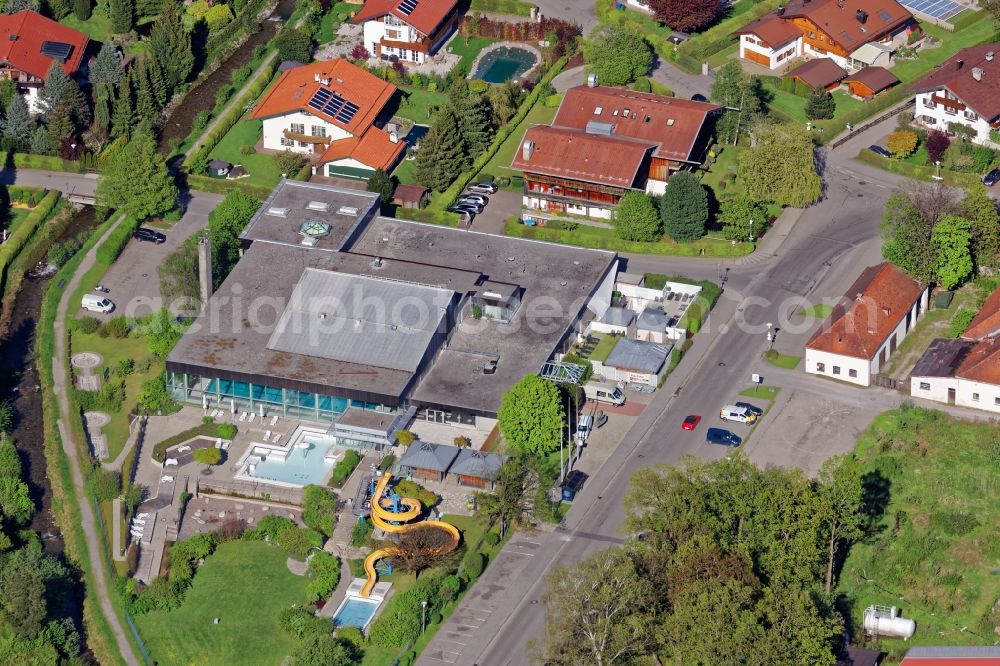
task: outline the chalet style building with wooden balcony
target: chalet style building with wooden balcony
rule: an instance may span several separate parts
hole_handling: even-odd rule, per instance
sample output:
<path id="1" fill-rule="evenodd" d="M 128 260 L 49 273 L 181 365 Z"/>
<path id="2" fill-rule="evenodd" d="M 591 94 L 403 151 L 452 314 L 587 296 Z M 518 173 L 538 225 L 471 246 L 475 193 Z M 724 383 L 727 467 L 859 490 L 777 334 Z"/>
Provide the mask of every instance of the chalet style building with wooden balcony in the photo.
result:
<path id="1" fill-rule="evenodd" d="M 363 26 L 363 44 L 375 58 L 390 60 L 398 60 L 409 63 L 421 64 L 434 55 L 437 51 L 454 33 L 461 15 L 457 0 L 366 0 L 363 6 L 353 18 L 353 22 Z"/>
<path id="2" fill-rule="evenodd" d="M 670 175 L 679 170 L 698 166 L 703 160 L 711 132 L 711 118 L 721 107 L 715 104 L 586 84 L 568 90 L 551 125 L 537 125 L 527 130 L 511 166 L 524 174 L 523 221 L 543 224 L 546 219 L 573 215 L 608 220 L 622 195 L 633 190 L 659 195 L 665 191 Z"/>
<path id="3" fill-rule="evenodd" d="M 259 145 L 263 150 L 276 152 L 286 150 L 301 154 L 311 162 L 316 175 L 366 181 L 376 169 L 390 170 L 398 163 L 405 151 L 405 143 L 394 134 L 383 129 L 386 106 L 396 92 L 396 87 L 343 59 L 337 59 L 299 66 L 284 72 L 276 83 L 254 108 L 250 117 L 263 120 L 263 137 Z"/>

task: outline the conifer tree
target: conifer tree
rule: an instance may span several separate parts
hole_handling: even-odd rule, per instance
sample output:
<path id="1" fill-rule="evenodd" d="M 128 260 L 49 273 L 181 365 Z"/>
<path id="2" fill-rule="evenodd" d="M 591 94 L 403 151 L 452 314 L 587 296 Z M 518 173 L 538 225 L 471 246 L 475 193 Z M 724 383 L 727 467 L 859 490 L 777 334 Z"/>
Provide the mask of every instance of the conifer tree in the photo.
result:
<path id="1" fill-rule="evenodd" d="M 117 34 L 121 34 L 129 32 L 132 28 L 134 24 L 134 0 L 108 0 L 108 13 L 111 24 L 112 31 Z"/>
<path id="2" fill-rule="evenodd" d="M 145 60 L 141 62 L 136 70 L 134 80 L 136 93 L 135 108 L 136 115 L 140 121 L 146 120 L 152 122 L 158 113 L 149 77 L 147 62 Z"/>
<path id="3" fill-rule="evenodd" d="M 491 139 L 490 130 L 490 112 L 484 98 L 479 94 L 468 90 L 457 98 L 455 107 L 462 139 L 466 150 L 471 158 L 478 157 L 489 145 Z"/>
<path id="4" fill-rule="evenodd" d="M 172 209 L 176 203 L 177 189 L 167 168 L 164 157 L 157 152 L 155 142 L 148 132 L 140 131 L 135 134 L 126 146 L 110 159 L 102 172 L 96 194 L 98 202 L 102 206 L 123 212 L 138 220 L 144 220 L 150 217 L 162 214 Z"/>
<path id="5" fill-rule="evenodd" d="M 468 164 L 468 159 L 464 149 L 459 127 L 459 122 L 454 109 L 449 104 L 439 113 L 427 135 L 421 140 L 421 147 L 417 154 L 416 163 L 417 180 L 429 188 L 439 192 L 445 190 L 458 176 Z"/>
<path id="6" fill-rule="evenodd" d="M 53 146 L 57 146 L 65 139 L 72 138 L 76 129 L 71 119 L 72 113 L 64 101 L 60 101 L 53 108 L 47 119 L 47 130 L 49 138 Z"/>
<path id="7" fill-rule="evenodd" d="M 92 84 L 108 83 L 114 86 L 120 83 L 124 75 L 124 69 L 119 58 L 117 48 L 109 41 L 104 41 L 97 55 L 90 64 L 89 77 Z"/>
<path id="8" fill-rule="evenodd" d="M 169 91 L 175 90 L 178 85 L 185 82 L 193 69 L 194 59 L 190 35 L 184 25 L 184 11 L 182 5 L 175 0 L 163 0 L 157 20 L 150 35 L 149 46 L 152 57 L 163 68 Z"/>
<path id="9" fill-rule="evenodd" d="M 21 95 L 17 94 L 13 96 L 5 112 L 0 126 L 5 140 L 16 150 L 23 151 L 29 147 L 36 124 L 28 109 L 27 104 Z"/>
<path id="10" fill-rule="evenodd" d="M 116 138 L 120 136 L 130 137 L 133 128 L 134 118 L 134 113 L 132 101 L 131 82 L 131 75 L 127 73 L 120 86 L 115 101 L 113 109 L 112 124 L 112 130 L 111 135 Z"/>
<path id="11" fill-rule="evenodd" d="M 35 130 L 32 136 L 30 144 L 30 153 L 40 155 L 50 155 L 53 151 L 48 131 L 45 126 L 39 125 Z"/>
<path id="12" fill-rule="evenodd" d="M 113 94 L 111 84 L 107 83 L 100 83 L 95 85 L 95 95 L 94 122 L 95 128 L 103 132 L 109 132 L 111 125 L 111 107 L 113 98 Z"/>
<path id="13" fill-rule="evenodd" d="M 148 58 L 146 61 L 150 85 L 156 105 L 157 109 L 162 111 L 166 104 L 169 97 L 166 78 L 161 65 L 156 61 Z"/>
<path id="14" fill-rule="evenodd" d="M 86 21 L 90 19 L 92 14 L 92 9 L 91 0 L 74 0 L 73 9 L 74 7 L 74 13 L 77 19 L 81 21 Z"/>
<path id="15" fill-rule="evenodd" d="M 70 80 L 62 66 L 59 62 L 53 61 L 50 66 L 45 79 L 45 83 L 39 93 L 39 106 L 43 114 L 47 114 L 63 96 L 70 82 Z"/>

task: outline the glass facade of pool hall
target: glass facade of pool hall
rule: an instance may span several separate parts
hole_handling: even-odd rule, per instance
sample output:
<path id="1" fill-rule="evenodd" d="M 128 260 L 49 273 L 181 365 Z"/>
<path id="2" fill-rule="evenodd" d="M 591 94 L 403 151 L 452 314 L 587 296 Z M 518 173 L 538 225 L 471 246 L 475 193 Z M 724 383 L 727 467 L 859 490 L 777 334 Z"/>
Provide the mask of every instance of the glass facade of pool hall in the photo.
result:
<path id="1" fill-rule="evenodd" d="M 181 402 L 202 405 L 206 408 L 252 412 L 276 415 L 321 423 L 334 423 L 350 407 L 387 413 L 397 413 L 400 408 L 336 396 L 282 388 L 253 383 L 168 371 L 166 378 L 168 391 L 174 399 Z"/>

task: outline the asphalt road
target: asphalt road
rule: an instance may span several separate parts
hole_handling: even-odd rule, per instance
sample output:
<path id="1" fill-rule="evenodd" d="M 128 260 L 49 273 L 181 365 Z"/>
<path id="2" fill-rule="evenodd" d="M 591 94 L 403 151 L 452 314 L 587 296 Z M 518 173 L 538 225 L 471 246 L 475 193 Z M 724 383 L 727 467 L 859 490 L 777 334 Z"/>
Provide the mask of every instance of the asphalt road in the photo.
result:
<path id="1" fill-rule="evenodd" d="M 772 373 L 761 365 L 760 355 L 767 348 L 765 323 L 781 323 L 788 314 L 802 307 L 801 301 L 840 296 L 862 267 L 878 262 L 880 253 L 879 223 L 884 204 L 892 189 L 908 181 L 854 162 L 850 159 L 881 130 L 879 126 L 859 135 L 833 153 L 825 152 L 825 199 L 806 210 L 780 248 L 759 263 L 654 257 L 626 257 L 628 271 L 673 273 L 714 280 L 728 267 L 724 294 L 687 355 L 602 468 L 586 483 L 560 529 L 514 537 L 417 661 L 428 666 L 445 663 L 503 666 L 530 663 L 529 642 L 542 636 L 544 629 L 544 576 L 554 562 L 569 563 L 622 541 L 621 526 L 626 516 L 623 501 L 634 471 L 658 463 L 676 463 L 684 453 L 712 460 L 728 453 L 728 448 L 706 445 L 703 432 L 687 433 L 678 428 L 686 413 L 713 415 L 740 387 L 749 386 L 751 372 Z M 823 383 L 796 382 L 803 389 L 821 395 L 831 390 Z M 862 400 L 855 389 L 837 386 L 836 390 Z M 898 402 L 896 396 L 881 396 L 887 408 Z"/>

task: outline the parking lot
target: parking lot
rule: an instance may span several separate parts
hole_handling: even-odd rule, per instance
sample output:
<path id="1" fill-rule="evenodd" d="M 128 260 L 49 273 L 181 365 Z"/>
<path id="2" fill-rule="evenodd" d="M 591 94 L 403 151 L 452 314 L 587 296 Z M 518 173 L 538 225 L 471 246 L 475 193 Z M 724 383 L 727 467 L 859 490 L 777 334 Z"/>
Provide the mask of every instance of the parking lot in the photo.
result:
<path id="1" fill-rule="evenodd" d="M 166 235 L 166 242 L 159 244 L 131 239 L 121 254 L 102 279 L 101 284 L 111 291 L 104 295 L 116 305 L 111 314 L 101 314 L 80 309 L 77 316 L 90 315 L 104 321 L 115 316 L 140 317 L 150 314 L 161 308 L 158 267 L 167 256 L 179 247 L 189 237 L 207 225 L 208 214 L 222 199 L 217 195 L 199 195 L 190 202 L 181 220 L 167 227 L 153 227 Z"/>

